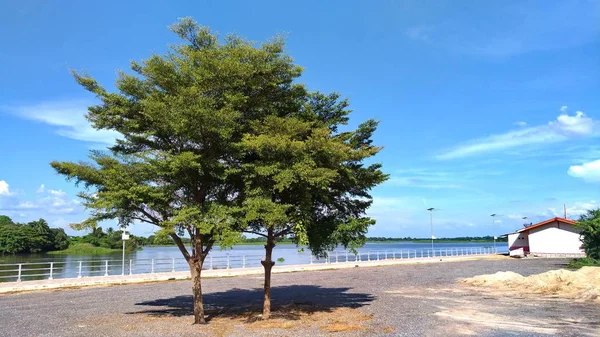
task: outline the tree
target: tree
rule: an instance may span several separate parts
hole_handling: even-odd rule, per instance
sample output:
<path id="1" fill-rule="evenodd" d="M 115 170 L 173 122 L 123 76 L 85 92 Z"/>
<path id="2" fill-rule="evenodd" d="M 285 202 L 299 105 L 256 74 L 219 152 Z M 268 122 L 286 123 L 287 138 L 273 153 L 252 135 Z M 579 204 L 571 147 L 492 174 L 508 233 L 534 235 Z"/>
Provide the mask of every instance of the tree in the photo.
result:
<path id="1" fill-rule="evenodd" d="M 185 18 L 170 28 L 186 42 L 172 48 L 169 54 L 162 56 L 155 55 L 141 63 L 133 62 L 131 68 L 135 74 L 120 73 L 116 85 L 118 92 L 110 93 L 88 75 L 73 73 L 77 82 L 100 99 L 100 105 L 90 107 L 86 117 L 96 129 L 117 131 L 121 136 L 108 152 L 92 151 L 90 163 L 52 162 L 56 171 L 86 188 L 80 195 L 85 206 L 91 210 L 90 218 L 82 223 L 81 227 L 93 227 L 102 221 L 117 219 L 121 227 L 141 222 L 150 223 L 169 233 L 189 265 L 191 273 L 195 323 L 205 323 L 202 301 L 201 274 L 205 258 L 216 241 L 223 246 L 230 246 L 240 236 L 240 224 L 233 214 L 239 210 L 239 201 L 242 195 L 239 168 L 242 156 L 238 145 L 249 128 L 249 122 L 279 111 L 286 110 L 296 92 L 302 92 L 302 86 L 291 84 L 301 71 L 283 52 L 283 43 L 279 38 L 256 47 L 252 43 L 235 36 L 228 36 L 222 42 L 206 28 L 200 27 L 191 19 Z M 184 245 L 182 239 L 184 233 L 191 238 L 191 252 Z"/>
<path id="2" fill-rule="evenodd" d="M 379 163 L 364 167 L 363 160 L 379 152 L 381 148 L 371 145 L 371 138 L 377 124 L 373 119 L 361 124 L 356 131 L 338 132 L 338 126 L 347 124 L 349 112 L 347 100 L 339 100 L 339 95 L 333 94 L 328 96 L 317 93 L 307 93 L 302 97 L 295 97 L 296 101 L 301 103 L 297 111 L 282 111 L 251 123 L 251 129 L 240 145 L 247 154 L 241 170 L 245 184 L 243 205 L 244 219 L 248 227 L 245 231 L 266 238 L 265 258 L 262 262 L 265 271 L 263 311 L 262 318 L 269 319 L 271 310 L 271 272 L 275 263 L 272 259 L 272 252 L 278 240 L 292 234 L 299 245 L 307 244 L 315 255 L 324 256 L 339 244 L 352 248 L 365 244 L 367 228 L 375 222 L 363 215 L 372 201 L 368 191 L 388 177 L 381 172 Z"/>
<path id="3" fill-rule="evenodd" d="M 1 215 L 0 218 L 0 254 L 36 253 L 64 249 L 68 247 L 69 241 L 68 237 L 62 228 L 50 228 L 45 220 L 41 219 L 24 224 L 14 223 L 9 217 Z"/>
<path id="4" fill-rule="evenodd" d="M 582 245 L 588 257 L 598 261 L 600 261 L 600 208 L 594 210 L 590 210 L 581 216 L 576 225 L 580 230 Z"/>
<path id="5" fill-rule="evenodd" d="M 63 228 L 51 228 L 53 250 L 64 250 L 68 248 L 70 241 L 69 237 L 68 236 L 65 232 Z"/>
<path id="6" fill-rule="evenodd" d="M 26 225 L 29 227 L 29 251 L 32 253 L 36 253 L 46 251 L 53 250 L 54 246 L 53 238 L 52 233 L 49 227 L 47 222 L 43 219 L 38 219 L 40 220 L 30 222 Z"/>
<path id="7" fill-rule="evenodd" d="M 11 218 L 5 215 L 0 215 L 0 226 L 5 226 L 12 225 L 14 224 Z"/>

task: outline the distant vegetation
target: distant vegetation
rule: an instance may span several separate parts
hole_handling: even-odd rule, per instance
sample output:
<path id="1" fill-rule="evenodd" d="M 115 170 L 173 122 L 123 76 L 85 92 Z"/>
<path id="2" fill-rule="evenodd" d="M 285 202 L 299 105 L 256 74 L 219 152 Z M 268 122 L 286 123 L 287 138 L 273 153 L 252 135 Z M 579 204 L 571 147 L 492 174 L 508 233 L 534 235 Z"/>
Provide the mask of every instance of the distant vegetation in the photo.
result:
<path id="1" fill-rule="evenodd" d="M 90 233 L 83 236 L 76 236 L 70 237 L 70 245 L 87 244 L 96 247 L 117 250 L 122 250 L 122 231 L 109 228 L 105 231 L 100 227 L 95 227 Z M 143 246 L 147 239 L 131 235 L 126 244 L 126 250 L 131 251 L 135 250 L 139 247 Z"/>
<path id="2" fill-rule="evenodd" d="M 0 215 L 0 255 L 10 254 L 33 253 L 38 253 L 64 249 L 68 248 L 69 242 L 69 238 L 62 228 L 50 228 L 45 220 L 41 219 L 23 224 L 21 223 L 14 223 L 9 216 Z"/>
<path id="3" fill-rule="evenodd" d="M 63 250 L 51 251 L 47 253 L 51 254 L 55 254 L 78 255 L 101 255 L 113 253 L 117 253 L 122 251 L 122 247 L 119 249 L 114 249 L 96 246 L 89 243 L 85 243 L 79 242 L 81 243 L 72 243 L 67 249 Z"/>
<path id="4" fill-rule="evenodd" d="M 101 254 L 122 249 L 121 231 L 116 231 L 109 227 L 106 232 L 100 227 L 96 228 L 89 234 L 82 236 L 75 236 L 69 237 L 62 228 L 50 228 L 47 222 L 43 219 L 26 223 L 16 223 L 9 217 L 4 215 L 0 215 L 0 255 L 7 255 L 52 252 L 50 253 L 79 254 Z M 148 242 L 148 238 L 144 238 L 132 236 L 125 246 L 128 251 L 134 250 Z"/>

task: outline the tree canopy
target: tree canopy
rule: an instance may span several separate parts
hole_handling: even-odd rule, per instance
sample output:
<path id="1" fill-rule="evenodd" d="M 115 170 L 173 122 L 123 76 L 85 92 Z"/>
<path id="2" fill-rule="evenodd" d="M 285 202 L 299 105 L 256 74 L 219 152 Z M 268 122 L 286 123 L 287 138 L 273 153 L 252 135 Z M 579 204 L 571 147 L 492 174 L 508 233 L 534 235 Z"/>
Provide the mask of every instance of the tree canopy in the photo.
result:
<path id="1" fill-rule="evenodd" d="M 62 228 L 50 228 L 47 222 L 43 219 L 26 223 L 14 223 L 9 216 L 0 215 L 0 254 L 42 253 L 43 252 L 66 249 L 69 244 L 69 238 Z"/>
<path id="2" fill-rule="evenodd" d="M 240 195 L 239 163 L 241 155 L 238 144 L 249 127 L 249 121 L 283 110 L 293 110 L 296 91 L 303 92 L 303 86 L 291 84 L 301 71 L 283 51 L 283 40 L 275 39 L 259 46 L 235 36 L 228 36 L 222 41 L 207 28 L 198 26 L 192 19 L 185 18 L 170 28 L 185 41 L 163 56 L 155 55 L 140 63 L 132 62 L 133 75 L 120 71 L 116 86 L 118 93 L 109 92 L 90 76 L 74 72 L 77 82 L 98 97 L 100 104 L 89 108 L 87 118 L 95 128 L 117 131 L 121 136 L 108 152 L 93 151 L 90 156 L 92 163 L 52 162 L 52 166 L 60 173 L 87 188 L 80 195 L 92 216 L 81 225 L 91 227 L 104 220 L 117 219 L 122 227 L 142 222 L 159 226 L 171 236 L 190 265 L 193 281 L 195 322 L 204 323 L 204 317 L 201 300 L 200 275 L 205 257 L 216 242 L 226 246 L 232 244 L 240 235 L 239 222 L 233 215 L 239 208 L 238 199 Z M 184 246 L 181 238 L 184 234 L 191 238 L 191 252 Z"/>
<path id="3" fill-rule="evenodd" d="M 308 244 L 316 254 L 326 254 L 327 249 L 341 243 L 345 245 L 360 244 L 372 220 L 363 216 L 371 200 L 368 190 L 386 178 L 378 164 L 363 166 L 362 160 L 376 154 L 380 149 L 371 144 L 371 136 L 378 124 L 370 119 L 356 130 L 343 132 L 337 128 L 348 123 L 348 103 L 336 94 L 327 95 L 308 91 L 305 86 L 296 82 L 302 71 L 284 51 L 284 42 L 280 37 L 259 45 L 234 35 L 220 39 L 206 27 L 198 26 L 191 18 L 184 18 L 170 28 L 185 42 L 171 48 L 169 53 L 131 64 L 132 73 L 120 72 L 116 84 L 117 92 L 109 92 L 89 75 L 73 72 L 76 81 L 99 99 L 100 104 L 89 107 L 87 118 L 95 129 L 117 131 L 121 137 L 106 151 L 91 151 L 90 162 L 51 162 L 56 171 L 86 188 L 79 195 L 92 214 L 80 227 L 96 228 L 101 221 L 117 219 L 122 228 L 142 222 L 160 226 L 160 236 L 170 235 L 191 267 L 195 323 L 205 323 L 200 279 L 204 259 L 216 242 L 226 247 L 241 239 L 241 232 L 270 233 L 267 245 L 273 245 L 276 238 L 292 233 L 297 243 Z M 191 250 L 183 244 L 183 236 L 190 237 Z"/>
<path id="4" fill-rule="evenodd" d="M 576 225 L 580 230 L 582 245 L 585 250 L 587 256 L 597 261 L 600 261 L 600 208 L 594 210 L 590 210 L 585 214 L 582 215 Z"/>

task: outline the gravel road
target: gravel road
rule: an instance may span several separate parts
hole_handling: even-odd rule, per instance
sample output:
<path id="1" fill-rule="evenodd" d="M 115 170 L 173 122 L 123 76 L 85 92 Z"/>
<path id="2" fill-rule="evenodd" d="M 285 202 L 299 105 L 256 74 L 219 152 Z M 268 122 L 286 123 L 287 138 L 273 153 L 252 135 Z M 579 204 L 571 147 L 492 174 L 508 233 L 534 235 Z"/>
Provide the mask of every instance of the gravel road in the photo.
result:
<path id="1" fill-rule="evenodd" d="M 27 293 L 0 296 L 0 336 L 12 337 L 29 336 L 251 336 L 383 336 L 511 336 L 600 336 L 600 307 L 597 303 L 573 301 L 545 296 L 527 294 L 527 289 L 523 289 L 523 294 L 503 294 L 459 284 L 457 279 L 503 271 L 512 271 L 528 275 L 562 267 L 566 261 L 555 259 L 502 259 L 406 265 L 280 274 L 273 274 L 273 305 L 275 309 L 293 303 L 302 310 L 312 308 L 314 320 L 303 321 L 294 316 L 287 317 L 288 322 L 268 328 L 252 329 L 250 325 L 235 318 L 241 312 L 258 311 L 261 303 L 261 277 L 253 276 L 204 280 L 205 303 L 212 320 L 207 326 L 191 326 L 191 287 L 189 281 L 179 281 L 145 284 Z M 317 317 L 335 317 L 353 310 L 362 315 L 360 321 L 346 331 L 331 333 L 320 327 Z"/>

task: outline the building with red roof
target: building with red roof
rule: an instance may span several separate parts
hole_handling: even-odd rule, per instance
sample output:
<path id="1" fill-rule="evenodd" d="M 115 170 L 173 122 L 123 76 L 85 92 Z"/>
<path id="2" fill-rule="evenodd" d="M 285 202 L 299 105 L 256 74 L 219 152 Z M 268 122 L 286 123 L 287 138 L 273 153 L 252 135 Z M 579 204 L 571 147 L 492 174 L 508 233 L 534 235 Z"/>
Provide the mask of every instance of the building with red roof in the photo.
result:
<path id="1" fill-rule="evenodd" d="M 532 224 L 514 232 L 502 235 L 508 237 L 508 247 L 511 256 L 522 256 L 530 254 L 536 256 L 584 256 L 585 253 L 581 247 L 580 231 L 575 225 L 577 221 L 557 217 L 534 224 Z"/>

